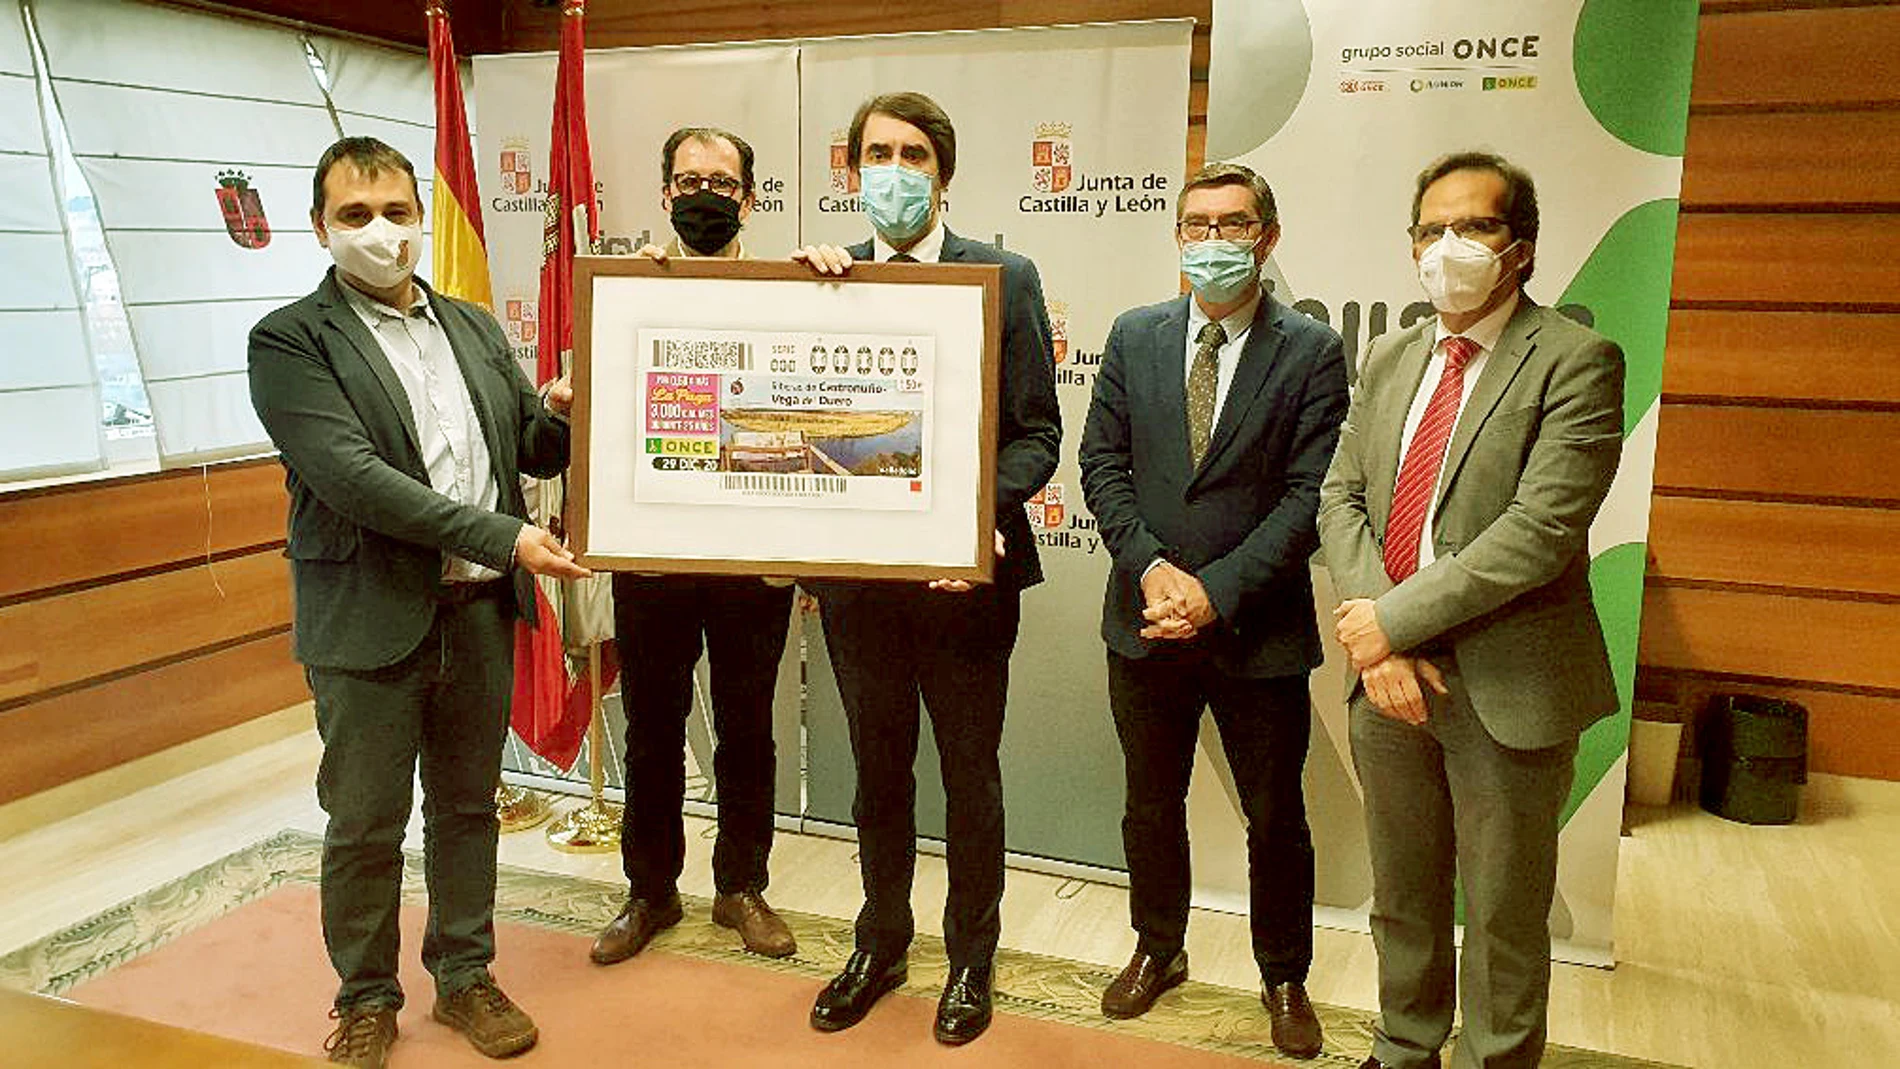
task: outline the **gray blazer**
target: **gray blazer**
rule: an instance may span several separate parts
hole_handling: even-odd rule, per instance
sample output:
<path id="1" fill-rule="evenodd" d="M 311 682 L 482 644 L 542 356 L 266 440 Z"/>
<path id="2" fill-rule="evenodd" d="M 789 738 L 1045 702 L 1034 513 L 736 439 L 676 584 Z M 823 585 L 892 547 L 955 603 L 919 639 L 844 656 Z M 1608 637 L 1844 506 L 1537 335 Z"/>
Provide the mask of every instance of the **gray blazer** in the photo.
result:
<path id="1" fill-rule="evenodd" d="M 1451 657 L 1462 676 L 1472 705 L 1488 732 L 1504 746 L 1530 750 L 1563 743 L 1620 706 L 1589 584 L 1588 529 L 1606 495 L 1621 453 L 1624 361 L 1616 344 L 1525 297 L 1481 371 L 1449 444 L 1435 508 L 1434 562 L 1395 587 L 1384 572 L 1382 552 L 1406 414 L 1427 368 L 1434 318 L 1377 341 L 1367 355 L 1338 448 L 1320 493 L 1319 528 L 1325 556 L 1340 598 L 1375 598 L 1379 620 L 1395 649 Z"/>
<path id="2" fill-rule="evenodd" d="M 286 553 L 292 561 L 295 647 L 299 660 L 309 666 L 363 670 L 393 664 L 418 646 L 433 621 L 445 551 L 509 573 L 515 541 L 526 515 L 519 475 L 556 475 L 568 464 L 569 434 L 566 422 L 549 413 L 513 359 L 497 322 L 479 307 L 434 293 L 421 282 L 461 367 L 500 488 L 499 512 L 454 503 L 430 488 L 407 395 L 377 341 L 345 299 L 333 269 L 312 294 L 268 314 L 249 334 L 249 379 L 254 407 L 280 454 L 290 498 Z M 513 572 L 516 610 L 525 618 L 532 609 L 531 575 Z"/>
<path id="3" fill-rule="evenodd" d="M 1341 337 L 1327 326 L 1263 296 L 1200 467 L 1192 465 L 1187 430 L 1185 372 L 1189 296 L 1124 312 L 1111 329 L 1095 386 L 1079 454 L 1083 491 L 1113 561 L 1104 599 L 1102 635 L 1110 649 L 1127 658 L 1143 658 L 1157 643 L 1142 638 L 1140 575 L 1158 555 L 1197 575 L 1220 617 L 1203 638 L 1219 669 L 1236 676 L 1265 677 L 1307 672 L 1321 662 L 1308 563 L 1318 543 L 1315 521 L 1318 493 L 1347 405 L 1347 380 Z"/>

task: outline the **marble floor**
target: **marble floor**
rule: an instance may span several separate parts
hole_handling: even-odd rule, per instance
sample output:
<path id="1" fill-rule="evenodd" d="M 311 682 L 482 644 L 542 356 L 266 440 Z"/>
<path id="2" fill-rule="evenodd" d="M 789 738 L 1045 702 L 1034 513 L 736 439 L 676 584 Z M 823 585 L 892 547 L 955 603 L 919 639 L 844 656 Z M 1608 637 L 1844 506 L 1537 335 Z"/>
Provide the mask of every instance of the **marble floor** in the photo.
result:
<path id="1" fill-rule="evenodd" d="M 1614 970 L 1558 965 L 1553 976 L 1552 1039 L 1559 1043 L 1698 1067 L 1900 1066 L 1900 784 L 1817 775 L 1805 790 L 1802 822 L 1788 827 L 1747 827 L 1720 820 L 1689 806 L 1632 810 L 1620 853 Z M 311 783 L 319 748 L 305 707 L 276 714 L 281 736 L 175 773 L 161 764 L 141 777 L 109 775 L 65 789 L 59 810 L 29 798 L 0 811 L 0 953 L 42 937 L 284 828 L 322 831 Z M 1011 872 L 1003 908 L 1004 943 L 1038 953 L 1119 966 L 1132 948 L 1124 889 L 1033 873 Z M 771 901 L 784 908 L 848 918 L 860 904 L 852 842 L 782 833 L 773 855 Z M 1365 1009 L 1375 1005 L 1375 956 L 1365 934 L 1321 929 L 1309 989 L 1316 1000 Z M 1244 987 L 1255 982 L 1244 917 L 1198 910 L 1191 923 L 1188 948 L 1196 979 Z M 503 863 L 618 882 L 618 854 L 575 855 L 554 851 L 538 829 L 503 837 Z M 710 896 L 710 823 L 690 816 L 684 892 Z M 920 857 L 916 894 L 918 923 L 933 931 L 946 886 L 941 859 Z M 412 845 L 419 845 L 419 819 L 411 825 Z"/>

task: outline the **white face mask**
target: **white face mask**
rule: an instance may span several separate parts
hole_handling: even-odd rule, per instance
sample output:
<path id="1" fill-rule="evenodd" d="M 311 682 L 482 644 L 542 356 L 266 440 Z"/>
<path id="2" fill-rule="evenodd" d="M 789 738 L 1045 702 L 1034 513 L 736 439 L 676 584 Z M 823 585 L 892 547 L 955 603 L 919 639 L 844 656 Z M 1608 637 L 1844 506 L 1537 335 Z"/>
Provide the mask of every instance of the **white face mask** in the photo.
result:
<path id="1" fill-rule="evenodd" d="M 1503 272 L 1502 254 L 1477 241 L 1448 230 L 1419 256 L 1417 263 L 1419 283 L 1435 307 L 1442 312 L 1455 314 L 1473 311 L 1481 307 L 1495 289 Z M 1504 252 L 1516 246 L 1515 240 Z"/>
<path id="2" fill-rule="evenodd" d="M 419 260 L 422 242 L 422 230 L 419 224 L 399 225 L 377 215 L 366 225 L 353 229 L 329 228 L 327 232 L 331 256 L 341 270 L 377 289 L 389 289 L 398 286 L 411 276 Z"/>

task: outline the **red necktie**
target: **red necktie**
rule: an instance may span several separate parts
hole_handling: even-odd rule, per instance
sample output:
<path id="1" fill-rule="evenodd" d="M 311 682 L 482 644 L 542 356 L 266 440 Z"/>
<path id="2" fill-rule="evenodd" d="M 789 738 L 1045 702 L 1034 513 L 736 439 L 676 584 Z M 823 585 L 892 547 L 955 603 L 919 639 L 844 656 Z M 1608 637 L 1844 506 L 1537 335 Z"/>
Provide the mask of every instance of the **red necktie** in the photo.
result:
<path id="1" fill-rule="evenodd" d="M 1449 441 L 1462 403 L 1465 366 L 1478 350 L 1478 346 L 1467 338 L 1455 336 L 1444 342 L 1445 360 L 1443 371 L 1404 457 L 1396 481 L 1384 540 L 1384 565 L 1389 576 L 1396 584 L 1417 572 L 1422 534 Z"/>

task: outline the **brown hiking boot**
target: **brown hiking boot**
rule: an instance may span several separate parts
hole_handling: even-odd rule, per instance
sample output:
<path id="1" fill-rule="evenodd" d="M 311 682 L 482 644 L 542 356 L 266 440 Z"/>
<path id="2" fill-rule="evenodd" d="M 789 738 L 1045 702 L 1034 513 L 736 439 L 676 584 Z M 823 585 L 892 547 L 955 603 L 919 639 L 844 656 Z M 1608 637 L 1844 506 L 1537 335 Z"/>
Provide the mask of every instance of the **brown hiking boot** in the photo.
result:
<path id="1" fill-rule="evenodd" d="M 711 916 L 716 924 L 737 930 L 747 950 L 767 957 L 780 958 L 789 956 L 796 952 L 796 941 L 788 926 L 755 890 L 714 896 Z"/>
<path id="2" fill-rule="evenodd" d="M 326 1040 L 323 1048 L 330 1062 L 365 1069 L 384 1069 L 388 1061 L 389 1049 L 397 1035 L 397 1011 L 388 1005 L 372 1004 L 345 1008 L 333 1008 L 329 1016 L 338 1022 L 337 1027 Z"/>
<path id="3" fill-rule="evenodd" d="M 538 1039 L 538 1030 L 530 1018 L 505 995 L 491 979 L 485 978 L 454 993 L 438 998 L 432 1012 L 434 1019 L 463 1034 L 480 1053 L 491 1058 L 505 1058 L 532 1048 Z"/>

